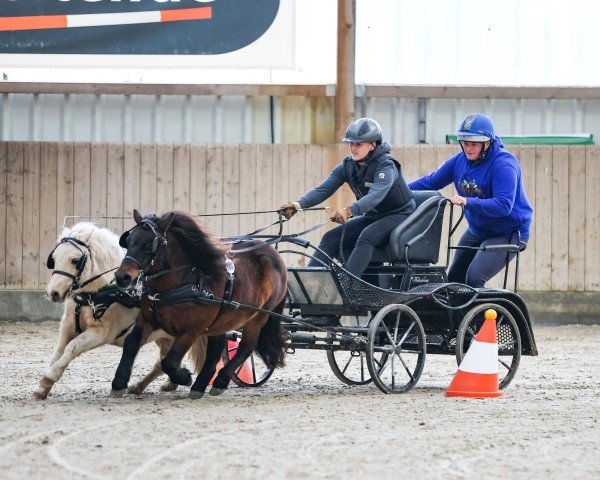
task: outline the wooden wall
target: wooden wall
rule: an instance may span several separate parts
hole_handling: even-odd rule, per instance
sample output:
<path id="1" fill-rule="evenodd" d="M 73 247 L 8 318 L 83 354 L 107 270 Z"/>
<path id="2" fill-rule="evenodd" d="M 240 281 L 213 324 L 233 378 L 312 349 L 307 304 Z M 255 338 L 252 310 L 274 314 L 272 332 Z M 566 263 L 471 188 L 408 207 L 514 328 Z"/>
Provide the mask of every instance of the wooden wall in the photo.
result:
<path id="1" fill-rule="evenodd" d="M 0 142 L 0 289 L 43 289 L 50 277 L 44 263 L 64 222 L 68 227 L 77 221 L 88 219 L 119 232 L 130 226 L 132 210 L 163 212 L 174 208 L 200 214 L 274 209 L 284 201 L 296 199 L 308 189 L 318 184 L 347 150 L 344 145 L 251 145 L 36 143 Z M 535 208 L 535 220 L 529 245 L 521 260 L 520 287 L 525 290 L 550 291 L 600 291 L 600 147 L 532 147 L 510 147 L 520 160 L 527 193 Z M 394 153 L 403 166 L 408 181 L 431 171 L 456 151 L 457 146 L 395 146 Z M 201 220 L 216 235 L 244 233 L 276 220 L 273 214 L 206 217 Z M 327 219 L 324 213 L 312 212 L 296 215 L 288 228 L 299 231 Z M 330 207 L 347 204 L 350 194 L 346 191 L 330 202 Z M 316 232 L 308 238 L 317 242 L 322 232 Z M 448 197 L 453 193 L 450 187 L 443 191 Z"/>

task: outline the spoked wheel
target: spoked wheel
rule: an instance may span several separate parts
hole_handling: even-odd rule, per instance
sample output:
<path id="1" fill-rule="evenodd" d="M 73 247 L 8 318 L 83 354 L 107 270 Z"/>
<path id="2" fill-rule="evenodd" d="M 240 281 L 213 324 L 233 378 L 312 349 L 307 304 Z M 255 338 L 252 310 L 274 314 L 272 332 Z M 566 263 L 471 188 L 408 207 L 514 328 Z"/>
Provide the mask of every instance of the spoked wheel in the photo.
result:
<path id="1" fill-rule="evenodd" d="M 274 370 L 267 367 L 267 366 L 257 353 L 253 352 L 244 363 L 234 373 L 231 379 L 238 387 L 257 387 L 263 385 L 271 376 Z M 222 357 L 224 366 L 234 356 L 237 350 L 237 341 L 228 340 L 226 349 L 223 352 Z"/>
<path id="2" fill-rule="evenodd" d="M 393 304 L 382 308 L 370 322 L 366 355 L 367 365 L 373 381 L 383 393 L 404 393 L 410 390 L 418 382 L 424 366 L 426 354 L 426 339 L 423 327 L 418 316 L 410 307 L 400 304 Z M 381 352 L 389 356 L 384 365 L 380 367 L 377 357 Z"/>
<path id="3" fill-rule="evenodd" d="M 456 342 L 456 358 L 459 365 L 462 361 L 472 341 L 481 328 L 485 319 L 484 314 L 487 309 L 494 309 L 497 313 L 496 326 L 498 346 L 499 390 L 507 387 L 514 377 L 519 366 L 521 355 L 521 339 L 517 324 L 512 314 L 505 308 L 497 304 L 489 303 L 476 306 L 466 314 L 458 328 Z"/>
<path id="4" fill-rule="evenodd" d="M 339 380 L 348 385 L 363 385 L 373 382 L 367 366 L 366 355 L 365 351 L 349 350 L 327 350 L 327 358 L 332 371 Z M 378 369 L 381 370 L 385 364 L 388 358 L 388 354 L 383 352 L 377 352 L 375 361 Z M 358 334 L 352 334 L 346 333 L 345 336 L 355 336 Z"/>

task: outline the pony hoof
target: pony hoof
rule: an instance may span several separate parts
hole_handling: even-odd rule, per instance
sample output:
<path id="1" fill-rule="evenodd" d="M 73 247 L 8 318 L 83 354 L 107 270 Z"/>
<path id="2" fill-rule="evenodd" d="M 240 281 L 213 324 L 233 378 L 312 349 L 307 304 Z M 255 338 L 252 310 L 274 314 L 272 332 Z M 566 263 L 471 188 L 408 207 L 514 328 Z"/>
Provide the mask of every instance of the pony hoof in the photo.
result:
<path id="1" fill-rule="evenodd" d="M 209 394 L 213 396 L 221 395 L 221 394 L 225 392 L 225 389 L 221 388 L 217 388 L 213 386 L 210 391 Z"/>
<path id="2" fill-rule="evenodd" d="M 136 386 L 128 387 L 127 388 L 127 393 L 136 395 L 140 395 L 143 393 L 143 389 L 138 385 L 134 385 Z"/>
<path id="3" fill-rule="evenodd" d="M 126 389 L 123 389 L 119 390 L 111 390 L 111 391 L 109 396 L 112 398 L 121 398 L 126 393 Z"/>
<path id="4" fill-rule="evenodd" d="M 38 392 L 37 391 L 32 394 L 32 399 L 39 401 L 44 400 L 47 398 L 48 393 L 44 393 Z"/>
<path id="5" fill-rule="evenodd" d="M 175 384 L 169 381 L 168 381 L 161 385 L 160 390 L 164 392 L 171 392 L 176 390 L 178 386 L 178 385 Z"/>
<path id="6" fill-rule="evenodd" d="M 192 399 L 199 399 L 203 397 L 204 396 L 204 392 L 194 390 L 190 390 L 189 394 L 189 398 Z"/>

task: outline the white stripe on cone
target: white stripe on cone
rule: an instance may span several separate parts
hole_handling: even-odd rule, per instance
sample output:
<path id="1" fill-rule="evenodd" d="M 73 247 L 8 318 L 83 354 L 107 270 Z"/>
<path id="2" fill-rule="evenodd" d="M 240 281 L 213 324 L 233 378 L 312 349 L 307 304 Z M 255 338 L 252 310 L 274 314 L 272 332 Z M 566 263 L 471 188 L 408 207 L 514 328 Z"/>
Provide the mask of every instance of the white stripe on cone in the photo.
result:
<path id="1" fill-rule="evenodd" d="M 483 374 L 498 374 L 499 370 L 498 365 L 498 359 L 497 344 L 495 343 L 480 342 L 475 339 L 471 344 L 464 358 L 459 367 L 459 370 L 470 373 Z"/>

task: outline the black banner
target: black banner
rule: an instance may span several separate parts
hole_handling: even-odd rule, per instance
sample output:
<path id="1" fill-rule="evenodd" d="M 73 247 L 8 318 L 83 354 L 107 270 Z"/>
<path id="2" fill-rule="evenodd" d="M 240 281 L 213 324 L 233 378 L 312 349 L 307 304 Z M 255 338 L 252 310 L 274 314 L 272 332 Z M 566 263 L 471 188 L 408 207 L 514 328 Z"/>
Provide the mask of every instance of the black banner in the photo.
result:
<path id="1" fill-rule="evenodd" d="M 214 55 L 236 51 L 252 43 L 263 35 L 272 24 L 279 10 L 280 0 L 165 0 L 102 0 L 96 1 L 72 0 L 0 0 L 0 54 L 102 54 L 125 55 Z"/>

